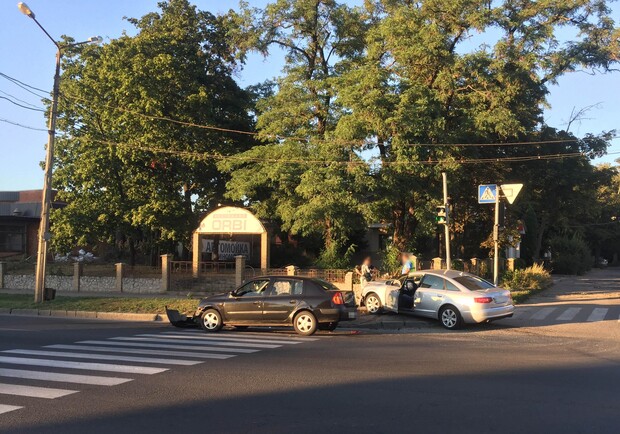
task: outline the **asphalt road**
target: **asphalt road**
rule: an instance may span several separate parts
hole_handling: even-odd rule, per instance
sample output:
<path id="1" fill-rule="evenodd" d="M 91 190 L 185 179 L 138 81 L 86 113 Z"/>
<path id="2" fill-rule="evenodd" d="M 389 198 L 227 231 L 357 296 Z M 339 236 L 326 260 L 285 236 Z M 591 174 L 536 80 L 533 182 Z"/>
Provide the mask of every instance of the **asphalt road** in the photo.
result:
<path id="1" fill-rule="evenodd" d="M 211 338 L 199 332 L 184 331 L 159 324 L 139 324 L 33 317 L 0 316 L 0 432 L 57 433 L 121 433 L 205 431 L 219 433 L 392 432 L 505 433 L 618 433 L 620 422 L 620 305 L 614 291 L 618 289 L 613 276 L 608 289 L 591 282 L 568 295 L 551 293 L 524 306 L 515 319 L 448 333 L 434 323 L 416 330 L 391 333 L 376 331 L 344 331 L 301 339 L 285 331 L 223 332 Z"/>

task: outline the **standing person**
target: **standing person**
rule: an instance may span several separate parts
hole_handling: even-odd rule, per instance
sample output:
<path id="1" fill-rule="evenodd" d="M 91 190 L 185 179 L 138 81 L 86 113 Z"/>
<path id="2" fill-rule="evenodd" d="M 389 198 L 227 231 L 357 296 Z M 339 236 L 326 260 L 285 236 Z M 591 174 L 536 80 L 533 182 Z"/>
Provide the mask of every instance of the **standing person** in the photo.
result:
<path id="1" fill-rule="evenodd" d="M 408 253 L 402 252 L 401 255 L 401 262 L 402 266 L 401 271 L 401 276 L 405 276 L 409 274 L 411 271 L 415 271 L 415 269 L 411 260 Z"/>
<path id="2" fill-rule="evenodd" d="M 373 267 L 371 258 L 368 256 L 363 260 L 361 267 L 355 267 L 355 272 L 359 275 L 360 281 L 360 288 L 359 292 L 355 294 L 356 300 L 359 305 L 363 288 L 372 280 L 372 271 Z"/>

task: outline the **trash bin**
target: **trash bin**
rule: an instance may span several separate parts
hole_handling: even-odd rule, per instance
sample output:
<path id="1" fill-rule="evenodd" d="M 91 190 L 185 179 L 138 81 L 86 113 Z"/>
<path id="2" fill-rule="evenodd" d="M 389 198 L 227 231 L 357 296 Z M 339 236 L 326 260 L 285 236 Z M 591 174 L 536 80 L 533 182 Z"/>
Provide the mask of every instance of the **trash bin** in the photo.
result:
<path id="1" fill-rule="evenodd" d="M 55 299 L 56 291 L 55 289 L 51 288 L 45 288 L 44 293 L 44 299 L 45 301 L 49 301 Z"/>

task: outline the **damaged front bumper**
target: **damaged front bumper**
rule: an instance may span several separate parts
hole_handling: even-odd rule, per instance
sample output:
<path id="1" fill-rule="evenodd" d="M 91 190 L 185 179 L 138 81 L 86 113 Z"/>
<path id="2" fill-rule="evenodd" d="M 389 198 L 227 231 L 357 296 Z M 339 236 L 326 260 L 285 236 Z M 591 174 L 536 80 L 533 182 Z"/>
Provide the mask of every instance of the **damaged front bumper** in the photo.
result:
<path id="1" fill-rule="evenodd" d="M 176 327 L 183 328 L 195 328 L 199 326 L 195 316 L 188 317 L 187 315 L 181 314 L 178 310 L 168 309 L 167 306 L 165 308 L 168 319 L 171 324 Z"/>

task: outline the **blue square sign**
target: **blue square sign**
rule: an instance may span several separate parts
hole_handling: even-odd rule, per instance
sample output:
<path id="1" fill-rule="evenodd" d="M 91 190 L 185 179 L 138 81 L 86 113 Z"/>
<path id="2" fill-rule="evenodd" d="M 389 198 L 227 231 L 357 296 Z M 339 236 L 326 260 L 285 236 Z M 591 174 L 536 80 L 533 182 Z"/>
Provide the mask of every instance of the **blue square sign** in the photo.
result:
<path id="1" fill-rule="evenodd" d="M 485 185 L 479 185 L 478 190 L 478 202 L 482 204 L 492 203 L 496 203 L 497 193 L 497 184 L 487 184 Z"/>

